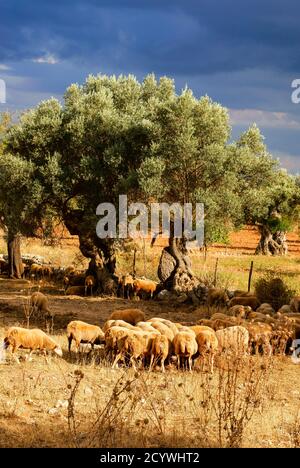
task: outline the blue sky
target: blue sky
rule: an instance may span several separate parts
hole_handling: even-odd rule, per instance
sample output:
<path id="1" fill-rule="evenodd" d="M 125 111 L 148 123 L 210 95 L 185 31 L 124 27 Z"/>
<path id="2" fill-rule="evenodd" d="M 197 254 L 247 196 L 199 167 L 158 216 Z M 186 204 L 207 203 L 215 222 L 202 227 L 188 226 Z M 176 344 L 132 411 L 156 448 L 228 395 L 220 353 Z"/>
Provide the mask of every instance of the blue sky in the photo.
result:
<path id="1" fill-rule="evenodd" d="M 30 0 L 0 0 L 0 78 L 5 80 L 7 88 L 7 103 L 0 105 L 0 110 L 27 108 L 51 96 L 61 98 L 66 87 L 73 82 L 82 82 L 89 73 L 125 74 L 133 73 L 140 79 L 152 72 L 159 76 L 166 75 L 174 77 L 178 91 L 187 84 L 198 97 L 207 94 L 230 109 L 234 138 L 254 121 L 258 124 L 266 138 L 266 142 L 273 155 L 280 158 L 282 165 L 292 172 L 300 172 L 300 106 L 291 102 L 291 82 L 300 76 L 300 11 L 296 0 L 183 0 Z"/>

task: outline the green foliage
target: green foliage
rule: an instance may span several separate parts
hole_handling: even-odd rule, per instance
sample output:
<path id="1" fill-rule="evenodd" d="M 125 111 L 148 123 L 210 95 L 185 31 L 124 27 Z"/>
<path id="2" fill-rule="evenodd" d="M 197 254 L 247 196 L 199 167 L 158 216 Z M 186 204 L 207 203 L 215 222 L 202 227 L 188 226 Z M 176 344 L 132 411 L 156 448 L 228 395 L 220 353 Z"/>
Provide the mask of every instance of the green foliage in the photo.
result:
<path id="1" fill-rule="evenodd" d="M 255 284 L 255 290 L 257 297 L 261 303 L 270 303 L 276 312 L 282 305 L 289 304 L 293 296 L 295 296 L 296 292 L 290 289 L 283 279 L 278 273 L 268 272 L 262 277 L 257 280 Z"/>
<path id="2" fill-rule="evenodd" d="M 102 202 L 117 203 L 119 194 L 128 194 L 129 201 L 200 202 L 205 203 L 205 239 L 207 244 L 226 239 L 229 231 L 246 223 L 267 222 L 276 214 L 281 220 L 293 218 L 299 197 L 299 184 L 278 166 L 267 151 L 258 127 L 253 126 L 234 143 L 229 143 L 231 129 L 227 110 L 207 96 L 197 99 L 189 88 L 176 95 L 174 81 L 166 77 L 157 80 L 154 75 L 148 75 L 141 84 L 134 76 L 89 76 L 83 85 L 73 84 L 66 90 L 63 105 L 54 99 L 44 101 L 21 116 L 19 123 L 8 130 L 5 150 L 9 163 L 0 157 L 0 170 L 4 171 L 7 182 L 2 178 L 0 200 L 6 221 L 11 219 L 7 206 L 18 206 L 13 220 L 21 232 L 28 232 L 30 226 L 24 224 L 24 220 L 31 221 L 33 230 L 47 212 L 65 219 L 67 213 L 80 211 L 93 232 L 96 225 L 96 206 Z M 22 186 L 22 197 L 18 196 Z M 15 177 L 20 178 L 13 183 Z"/>

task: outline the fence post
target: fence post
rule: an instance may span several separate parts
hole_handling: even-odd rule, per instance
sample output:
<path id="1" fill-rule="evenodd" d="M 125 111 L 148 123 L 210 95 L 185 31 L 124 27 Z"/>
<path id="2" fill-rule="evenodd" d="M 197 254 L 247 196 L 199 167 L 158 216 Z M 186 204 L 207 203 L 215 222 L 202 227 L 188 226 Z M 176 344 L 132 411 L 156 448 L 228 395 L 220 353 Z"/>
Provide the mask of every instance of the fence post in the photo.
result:
<path id="1" fill-rule="evenodd" d="M 250 270 L 249 269 L 248 285 L 248 292 L 250 292 L 251 286 L 251 282 L 253 270 L 253 263 L 255 262 L 251 261 Z"/>
<path id="2" fill-rule="evenodd" d="M 217 278 L 217 271 L 219 258 L 217 256 L 216 261 L 214 273 L 214 283 L 213 281 L 214 286 L 216 286 Z"/>

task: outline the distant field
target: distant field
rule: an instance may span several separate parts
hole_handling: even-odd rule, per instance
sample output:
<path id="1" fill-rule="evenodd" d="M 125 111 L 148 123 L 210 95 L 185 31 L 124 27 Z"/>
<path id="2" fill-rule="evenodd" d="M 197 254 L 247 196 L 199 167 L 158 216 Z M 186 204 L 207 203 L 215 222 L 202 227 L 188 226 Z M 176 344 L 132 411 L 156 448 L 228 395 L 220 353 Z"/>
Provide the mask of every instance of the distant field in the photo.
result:
<path id="1" fill-rule="evenodd" d="M 204 279 L 213 279 L 215 264 L 218 256 L 218 264 L 217 285 L 226 287 L 243 289 L 247 288 L 249 270 L 251 261 L 254 260 L 254 268 L 252 284 L 263 274 L 270 271 L 276 272 L 283 276 L 289 286 L 300 294 L 300 283 L 298 279 L 300 272 L 300 240 L 298 234 L 294 232 L 288 234 L 289 255 L 285 257 L 267 257 L 254 255 L 259 236 L 256 229 L 250 227 L 230 235 L 230 245 L 223 245 L 217 244 L 208 248 L 206 259 L 203 252 L 199 250 L 190 251 L 193 269 L 197 276 Z M 30 239 L 24 239 L 22 243 L 22 252 L 36 254 L 44 257 L 46 261 L 51 261 L 54 265 L 67 266 L 73 263 L 79 268 L 85 268 L 88 264 L 88 259 L 84 258 L 79 250 L 77 238 L 69 236 L 66 232 L 64 237 L 55 247 L 44 245 L 40 240 Z M 161 238 L 154 247 L 150 248 L 149 242 L 145 241 L 145 254 L 142 240 L 135 243 L 137 244 L 136 267 L 137 275 L 144 276 L 157 280 L 157 269 L 162 248 L 167 242 Z M 125 252 L 119 252 L 117 256 L 117 272 L 121 274 L 132 271 L 133 257 L 133 249 L 127 248 Z M 6 253 L 6 247 L 4 239 L 0 236 L 0 253 Z"/>

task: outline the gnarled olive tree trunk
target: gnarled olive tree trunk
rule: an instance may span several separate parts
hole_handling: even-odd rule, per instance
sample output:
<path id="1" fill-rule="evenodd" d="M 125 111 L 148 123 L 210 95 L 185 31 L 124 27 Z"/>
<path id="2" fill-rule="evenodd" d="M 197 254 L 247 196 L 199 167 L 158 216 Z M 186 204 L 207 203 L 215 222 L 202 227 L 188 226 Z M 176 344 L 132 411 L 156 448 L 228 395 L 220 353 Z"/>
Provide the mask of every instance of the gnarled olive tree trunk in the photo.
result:
<path id="1" fill-rule="evenodd" d="M 85 257 L 90 259 L 89 267 L 87 273 L 88 274 L 93 274 L 97 280 L 97 292 L 111 295 L 116 293 L 117 287 L 116 277 L 114 275 L 116 267 L 116 256 L 115 243 L 114 239 L 100 239 L 96 233 L 96 224 L 94 220 L 88 219 L 81 210 L 73 210 L 64 213 L 64 222 L 70 233 L 78 236 L 80 245 L 79 246 L 80 250 Z"/>
<path id="2" fill-rule="evenodd" d="M 21 256 L 21 250 L 20 246 L 21 242 L 21 236 L 12 232 L 8 229 L 7 240 L 8 259 L 9 273 L 9 277 L 12 278 L 19 279 L 23 277 L 24 272 L 24 268 Z"/>
<path id="3" fill-rule="evenodd" d="M 168 246 L 163 249 L 158 268 L 158 276 L 164 288 L 177 294 L 186 295 L 186 299 L 192 300 L 195 305 L 198 305 L 206 301 L 208 289 L 197 277 L 191 269 L 191 263 L 186 245 L 188 241 L 184 238 L 174 238 L 172 235 L 169 239 Z M 152 239 L 152 246 L 154 242 Z"/>
<path id="4" fill-rule="evenodd" d="M 277 231 L 273 234 L 267 225 L 260 225 L 259 228 L 260 236 L 260 240 L 255 252 L 255 254 L 268 255 L 287 255 L 288 249 L 286 237 L 286 233 L 282 231 Z"/>

